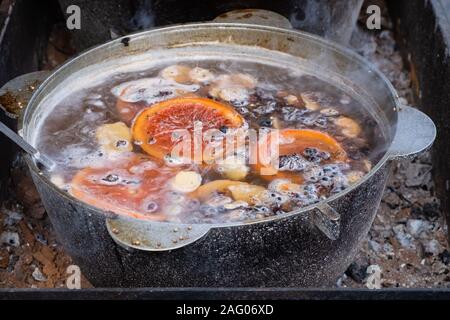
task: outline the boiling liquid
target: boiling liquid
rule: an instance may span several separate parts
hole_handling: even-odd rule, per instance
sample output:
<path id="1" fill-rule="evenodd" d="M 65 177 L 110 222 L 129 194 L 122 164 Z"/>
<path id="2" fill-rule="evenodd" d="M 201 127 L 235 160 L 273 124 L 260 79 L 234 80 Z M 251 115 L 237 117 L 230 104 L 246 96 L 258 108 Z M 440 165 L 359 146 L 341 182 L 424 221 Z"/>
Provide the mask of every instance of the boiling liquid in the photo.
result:
<path id="1" fill-rule="evenodd" d="M 174 190 L 167 192 L 161 204 L 152 200 L 141 214 L 150 216 L 156 212 L 164 211 L 164 220 L 191 223 L 214 223 L 258 219 L 287 212 L 317 202 L 341 191 L 362 177 L 381 158 L 384 141 L 376 122 L 369 114 L 361 101 L 336 86 L 313 75 L 297 73 L 281 67 L 245 61 L 210 60 L 194 61 L 187 60 L 176 63 L 188 68 L 200 67 L 210 71 L 215 78 L 199 83 L 181 83 L 161 77 L 161 71 L 172 64 L 167 63 L 144 71 L 116 74 L 103 82 L 92 86 L 87 85 L 67 96 L 56 105 L 43 121 L 38 135 L 37 148 L 49 156 L 58 164 L 50 174 L 55 183 L 69 192 L 74 175 L 82 169 L 89 167 L 102 167 L 111 160 L 100 147 L 95 133 L 102 124 L 125 122 L 129 127 L 136 112 L 158 102 L 178 96 L 188 94 L 215 99 L 232 105 L 241 115 L 250 129 L 279 128 L 312 129 L 327 133 L 336 139 L 346 151 L 348 158 L 346 163 L 328 161 L 327 155 L 316 149 L 309 149 L 301 154 L 280 158 L 280 165 L 290 172 L 298 171 L 305 179 L 298 193 L 281 193 L 276 190 L 276 182 L 265 181 L 250 165 L 250 171 L 243 181 L 268 188 L 266 202 L 247 206 L 233 205 L 234 201 L 230 195 L 217 193 L 206 201 L 199 201 Z M 223 94 L 214 93 L 212 84 L 219 76 L 245 74 L 256 80 L 255 88 L 244 88 Z M 189 168 L 202 174 L 202 183 L 225 178 L 217 166 L 193 166 Z M 343 117 L 354 119 L 362 131 L 351 138 L 337 119 Z M 320 108 L 314 110 L 306 108 L 300 94 L 315 101 Z M 132 110 L 117 108 L 118 97 L 132 104 Z M 132 152 L 143 154 L 140 144 L 156 141 L 134 141 Z M 164 207 L 162 203 L 170 203 L 171 207 Z M 124 88 L 133 88 L 124 93 Z"/>

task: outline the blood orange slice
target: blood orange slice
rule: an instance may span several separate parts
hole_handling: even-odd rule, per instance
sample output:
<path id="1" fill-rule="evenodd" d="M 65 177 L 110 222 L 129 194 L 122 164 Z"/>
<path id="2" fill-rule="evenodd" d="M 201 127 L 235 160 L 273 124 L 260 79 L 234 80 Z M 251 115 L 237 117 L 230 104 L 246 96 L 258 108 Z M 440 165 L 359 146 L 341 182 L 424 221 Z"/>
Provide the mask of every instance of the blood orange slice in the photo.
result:
<path id="1" fill-rule="evenodd" d="M 333 137 L 326 133 L 320 131 L 307 129 L 284 129 L 279 131 L 279 137 L 278 148 L 279 157 L 297 154 L 302 154 L 306 148 L 314 148 L 330 153 L 330 158 L 326 161 L 343 162 L 347 161 L 347 156 L 345 151 L 342 147 Z M 265 173 L 260 176 L 269 181 L 276 179 L 290 179 L 291 181 L 299 184 L 303 182 L 303 177 L 299 172 L 281 171 L 266 163 L 262 164 L 259 156 L 261 151 L 259 149 L 258 157 L 258 161 L 254 168 L 257 173 Z M 269 148 L 271 135 L 269 134 L 263 137 L 258 144 L 258 149 Z M 269 149 L 266 149 L 266 155 Z"/>
<path id="2" fill-rule="evenodd" d="M 175 175 L 173 169 L 166 167 L 161 167 L 151 160 L 146 156 L 130 154 L 119 160 L 111 162 L 100 167 L 90 167 L 80 170 L 75 176 L 72 181 L 70 191 L 71 195 L 84 202 L 100 209 L 135 218 L 151 220 L 165 220 L 165 215 L 159 212 L 164 200 L 164 189 L 169 179 Z"/>
<path id="3" fill-rule="evenodd" d="M 187 97 L 167 100 L 153 105 L 143 110 L 135 119 L 132 128 L 133 137 L 136 141 L 140 141 L 142 149 L 148 154 L 161 159 L 171 154 L 174 146 L 179 142 L 174 138 L 174 134 L 181 131 L 186 133 L 186 129 L 191 138 L 193 137 L 194 126 L 201 126 L 202 134 L 209 129 L 216 129 L 223 130 L 223 128 L 236 128 L 241 127 L 244 121 L 238 112 L 232 107 L 207 98 Z M 194 152 L 194 143 L 191 143 L 191 159 L 193 158 Z M 204 150 L 206 142 L 202 142 L 202 150 Z"/>

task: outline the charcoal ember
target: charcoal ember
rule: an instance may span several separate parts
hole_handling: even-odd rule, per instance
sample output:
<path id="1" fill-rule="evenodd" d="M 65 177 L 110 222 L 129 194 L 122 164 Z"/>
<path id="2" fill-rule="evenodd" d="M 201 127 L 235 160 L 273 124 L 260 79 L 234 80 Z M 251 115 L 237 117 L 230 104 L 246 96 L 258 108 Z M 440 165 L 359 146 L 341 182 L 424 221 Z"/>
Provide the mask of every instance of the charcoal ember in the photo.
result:
<path id="1" fill-rule="evenodd" d="M 424 218 L 428 220 L 433 221 L 437 220 L 440 216 L 441 214 L 439 209 L 439 205 L 437 202 L 431 201 L 433 202 L 427 202 L 422 205 L 422 206 L 418 205 L 414 205 L 411 209 L 411 216 L 415 218 Z"/>
<path id="2" fill-rule="evenodd" d="M 23 219 L 23 214 L 17 211 L 20 211 L 18 210 L 13 210 L 3 209 L 2 212 L 7 214 L 3 222 L 3 225 L 6 226 L 11 226 L 15 225 L 20 221 Z"/>
<path id="3" fill-rule="evenodd" d="M 35 235 L 35 239 L 43 245 L 46 246 L 48 245 L 48 241 L 44 235 L 39 233 L 38 233 Z"/>
<path id="4" fill-rule="evenodd" d="M 424 231 L 431 229 L 432 227 L 429 222 L 419 219 L 408 219 L 406 226 L 407 226 L 407 230 L 412 236 L 417 237 Z"/>
<path id="5" fill-rule="evenodd" d="M 374 240 L 370 240 L 369 239 L 368 244 L 369 249 L 373 251 L 378 254 L 382 249 L 382 247 L 379 242 L 378 242 Z"/>
<path id="6" fill-rule="evenodd" d="M 442 263 L 444 263 L 446 265 L 450 265 L 450 252 L 446 249 L 441 253 L 439 255 L 440 260 L 441 258 Z"/>
<path id="7" fill-rule="evenodd" d="M 348 268 L 345 272 L 345 274 L 356 282 L 359 283 L 363 283 L 365 279 L 367 276 L 367 269 L 369 265 L 367 264 L 360 264 L 356 262 L 353 262 Z"/>
<path id="8" fill-rule="evenodd" d="M 327 152 L 321 151 L 316 148 L 307 147 L 309 148 L 305 148 L 303 152 L 303 155 L 306 159 L 307 160 L 314 163 L 318 163 L 322 161 L 323 160 L 327 160 L 330 158 L 330 154 Z"/>
<path id="9" fill-rule="evenodd" d="M 285 155 L 280 157 L 279 160 L 279 170 L 282 171 L 301 171 L 305 170 L 308 166 L 309 164 L 307 160 L 305 158 L 298 154 L 294 154 L 292 155 Z"/>
<path id="10" fill-rule="evenodd" d="M 20 245 L 20 241 L 19 234 L 16 232 L 4 231 L 0 236 L 0 243 L 5 245 L 15 247 L 19 247 Z"/>
<path id="11" fill-rule="evenodd" d="M 405 226 L 403 224 L 399 224 L 395 226 L 394 225 L 393 229 L 395 236 L 395 237 L 401 246 L 407 249 L 414 249 L 416 248 L 413 237 L 405 230 Z"/>
<path id="12" fill-rule="evenodd" d="M 384 253 L 388 256 L 392 256 L 391 257 L 395 255 L 394 248 L 392 244 L 387 242 L 385 243 L 384 243 L 382 248 L 383 248 Z"/>
<path id="13" fill-rule="evenodd" d="M 47 279 L 43 274 L 38 267 L 35 267 L 34 271 L 32 272 L 32 276 L 36 281 L 43 282 L 47 281 Z"/>
<path id="14" fill-rule="evenodd" d="M 386 193 L 382 200 L 385 203 L 392 209 L 398 208 L 401 204 L 402 201 L 396 192 L 393 191 Z"/>
<path id="15" fill-rule="evenodd" d="M 422 241 L 422 244 L 424 248 L 424 250 L 427 255 L 438 256 L 439 254 L 442 250 L 443 249 L 441 244 L 436 239 L 426 240 L 426 239 Z"/>
<path id="16" fill-rule="evenodd" d="M 9 266 L 10 256 L 9 252 L 5 249 L 4 248 L 0 248 L 0 269 L 5 269 Z"/>
<path id="17" fill-rule="evenodd" d="M 445 264 L 444 265 L 441 261 L 437 260 L 432 263 L 431 269 L 434 275 L 448 274 L 449 271 Z"/>
<path id="18" fill-rule="evenodd" d="M 428 202 L 424 204 L 422 210 L 424 216 L 427 217 L 434 219 L 436 219 L 440 217 L 440 215 L 439 204 L 436 202 Z"/>
<path id="19" fill-rule="evenodd" d="M 408 187 L 414 187 L 419 186 L 425 184 L 429 183 L 428 182 L 427 180 L 431 180 L 431 169 L 432 169 L 431 165 L 427 165 L 418 163 L 412 163 L 407 166 L 406 173 L 406 178 L 405 185 Z"/>

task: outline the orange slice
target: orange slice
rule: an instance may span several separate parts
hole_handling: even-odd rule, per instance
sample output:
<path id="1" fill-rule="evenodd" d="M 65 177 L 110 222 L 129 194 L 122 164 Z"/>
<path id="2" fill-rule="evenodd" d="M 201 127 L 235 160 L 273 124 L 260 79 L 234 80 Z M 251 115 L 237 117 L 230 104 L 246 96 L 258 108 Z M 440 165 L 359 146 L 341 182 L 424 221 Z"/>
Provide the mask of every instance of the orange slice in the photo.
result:
<path id="1" fill-rule="evenodd" d="M 210 99 L 193 97 L 185 97 L 171 99 L 155 104 L 145 109 L 136 116 L 132 128 L 132 133 L 135 141 L 141 141 L 141 148 L 148 154 L 161 159 L 171 154 L 173 147 L 179 142 L 174 139 L 173 134 L 180 130 L 187 130 L 192 138 L 195 124 L 201 125 L 202 133 L 209 129 L 236 128 L 242 126 L 244 120 L 234 108 L 228 105 L 220 103 Z M 191 143 L 191 159 L 193 158 L 194 152 L 194 143 Z M 202 142 L 203 151 L 207 142 Z"/>
<path id="2" fill-rule="evenodd" d="M 315 148 L 330 153 L 330 159 L 327 161 L 339 162 L 343 162 L 347 160 L 347 156 L 345 151 L 342 147 L 333 137 L 326 133 L 319 131 L 307 129 L 284 129 L 279 131 L 280 142 L 278 143 L 279 156 L 298 154 L 302 154 L 306 148 Z M 299 184 L 303 183 L 303 176 L 299 173 L 284 171 L 279 171 L 269 165 L 264 165 L 258 161 L 254 168 L 257 173 L 266 172 L 260 176 L 269 181 L 276 179 L 289 179 L 293 182 Z M 263 138 L 258 144 L 258 148 L 268 148 L 270 144 L 270 134 L 263 137 Z"/>
<path id="3" fill-rule="evenodd" d="M 82 201 L 103 210 L 126 216 L 142 219 L 151 220 L 165 220 L 165 216 L 159 210 L 163 204 L 164 198 L 164 187 L 169 179 L 174 176 L 175 172 L 171 168 L 159 166 L 153 162 L 146 156 L 140 156 L 135 154 L 131 154 L 123 159 L 111 162 L 101 167 L 90 167 L 80 170 L 74 177 L 71 184 L 70 194 Z"/>

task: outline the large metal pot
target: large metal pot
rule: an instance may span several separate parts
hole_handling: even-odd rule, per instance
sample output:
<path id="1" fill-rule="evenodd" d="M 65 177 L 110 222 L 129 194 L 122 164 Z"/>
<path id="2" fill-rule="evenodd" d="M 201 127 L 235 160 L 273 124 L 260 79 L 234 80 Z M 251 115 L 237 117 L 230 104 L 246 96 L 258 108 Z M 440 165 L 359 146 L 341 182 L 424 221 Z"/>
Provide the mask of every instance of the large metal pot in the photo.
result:
<path id="1" fill-rule="evenodd" d="M 162 49 L 167 54 L 193 54 L 197 51 L 231 55 L 236 54 L 257 60 L 282 59 L 283 63 L 292 67 L 303 66 L 327 75 L 332 80 L 351 88 L 372 102 L 370 111 L 376 118 L 388 142 L 388 146 L 380 160 L 360 182 L 332 197 L 314 205 L 285 214 L 250 223 L 233 223 L 217 225 L 187 225 L 171 223 L 134 221 L 116 217 L 77 200 L 51 183 L 31 158 L 27 156 L 27 162 L 40 195 L 62 244 L 94 286 L 161 287 L 278 286 L 304 286 L 309 287 L 330 285 L 344 272 L 370 228 L 382 195 L 392 161 L 398 157 L 412 155 L 430 146 L 435 136 L 435 126 L 428 117 L 414 108 L 402 106 L 395 91 L 386 78 L 369 63 L 351 51 L 310 34 L 275 27 L 233 23 L 202 23 L 168 27 L 142 32 L 118 39 L 84 52 L 58 69 L 44 82 L 33 96 L 21 121 L 21 133 L 26 141 L 33 142 L 37 123 L 43 115 L 48 97 L 60 89 L 65 80 L 83 68 L 116 58 Z"/>

